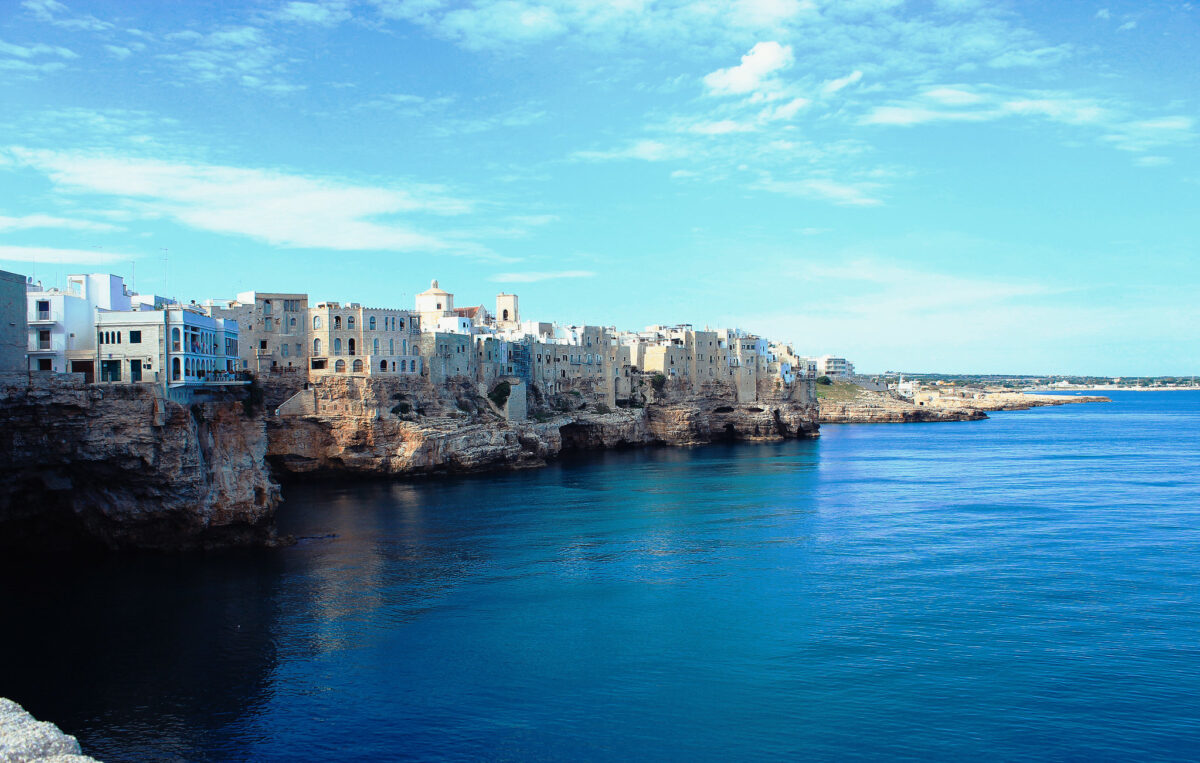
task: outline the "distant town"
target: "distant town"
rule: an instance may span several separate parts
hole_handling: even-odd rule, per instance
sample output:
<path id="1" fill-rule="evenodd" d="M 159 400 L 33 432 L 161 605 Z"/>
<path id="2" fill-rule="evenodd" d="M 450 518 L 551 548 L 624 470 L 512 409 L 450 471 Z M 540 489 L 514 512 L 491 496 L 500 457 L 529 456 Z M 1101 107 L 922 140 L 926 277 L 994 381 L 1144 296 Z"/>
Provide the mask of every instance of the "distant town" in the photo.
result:
<path id="1" fill-rule="evenodd" d="M 232 297 L 184 304 L 162 295 L 134 293 L 120 276 L 102 273 L 69 275 L 64 288 L 47 288 L 20 275 L 0 272 L 1 371 L 81 374 L 87 383 L 159 385 L 182 403 L 204 390 L 248 385 L 251 375 L 262 383 L 312 381 L 328 376 L 423 376 L 436 385 L 455 377 L 471 379 L 488 388 L 505 378 L 535 386 L 552 395 L 585 380 L 613 404 L 630 395 L 631 371 L 694 382 L 718 380 L 732 383 L 740 400 L 754 400 L 759 383 L 789 386 L 799 379 L 854 376 L 854 365 L 844 357 L 800 355 L 792 346 L 733 328 L 698 329 L 689 324 L 652 326 L 637 332 L 608 327 L 523 320 L 516 294 L 498 293 L 494 305 L 456 306 L 455 295 L 434 282 L 408 306 L 367 307 L 355 302 L 311 301 L 308 294 L 248 291 Z"/>

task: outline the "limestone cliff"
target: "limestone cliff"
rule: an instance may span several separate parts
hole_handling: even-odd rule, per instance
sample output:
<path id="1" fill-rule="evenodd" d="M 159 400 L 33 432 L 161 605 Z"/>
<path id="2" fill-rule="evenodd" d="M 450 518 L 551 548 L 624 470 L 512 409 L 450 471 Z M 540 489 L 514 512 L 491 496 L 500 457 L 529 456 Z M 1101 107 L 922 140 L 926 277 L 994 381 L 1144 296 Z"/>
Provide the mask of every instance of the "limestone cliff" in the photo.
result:
<path id="1" fill-rule="evenodd" d="M 269 418 L 268 458 L 280 475 L 343 473 L 391 475 L 470 471 L 494 468 L 519 468 L 539 465 L 567 450 L 588 450 L 656 444 L 692 445 L 721 440 L 756 440 L 814 436 L 817 431 L 815 407 L 781 395 L 767 401 L 739 405 L 725 387 L 711 386 L 694 391 L 669 388 L 649 393 L 646 401 L 615 410 L 584 395 L 541 396 L 530 420 L 509 422 L 467 380 L 456 380 L 437 390 L 421 379 L 326 377 L 278 408 L 278 415 Z"/>
<path id="2" fill-rule="evenodd" d="M 264 462 L 267 443 L 265 425 L 260 419 L 247 416 L 239 402 L 208 402 L 188 408 L 168 400 L 150 386 L 87 385 L 78 377 L 65 375 L 22 377 L 0 379 L 0 545 L 18 547 L 30 541 L 92 544 L 110 548 L 179 549 L 233 544 L 270 542 L 274 538 L 273 514 L 280 493 Z"/>

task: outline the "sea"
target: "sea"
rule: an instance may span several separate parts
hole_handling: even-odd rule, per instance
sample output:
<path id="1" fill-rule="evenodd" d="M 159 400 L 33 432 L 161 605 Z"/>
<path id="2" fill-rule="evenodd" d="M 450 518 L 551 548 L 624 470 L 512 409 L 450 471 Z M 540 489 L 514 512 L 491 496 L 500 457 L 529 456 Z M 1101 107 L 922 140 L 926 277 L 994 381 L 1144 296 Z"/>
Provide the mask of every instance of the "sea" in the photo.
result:
<path id="1" fill-rule="evenodd" d="M 0 693 L 78 737 L 85 752 L 103 761 L 506 760 L 1200 760 L 1200 392 L 1114 392 L 1112 402 L 999 413 L 978 422 L 824 426 L 818 440 L 585 453 L 533 470 L 393 481 L 360 480 L 286 485 L 278 521 L 299 542 L 287 548 L 173 556 L 59 557 L 7 567 L 0 593 Z"/>

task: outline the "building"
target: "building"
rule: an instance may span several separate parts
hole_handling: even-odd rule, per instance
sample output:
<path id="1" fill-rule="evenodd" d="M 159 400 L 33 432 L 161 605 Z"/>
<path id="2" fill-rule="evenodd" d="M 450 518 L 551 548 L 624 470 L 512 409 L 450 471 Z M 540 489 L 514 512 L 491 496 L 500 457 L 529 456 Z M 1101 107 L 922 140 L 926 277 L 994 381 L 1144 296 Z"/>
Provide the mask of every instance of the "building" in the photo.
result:
<path id="1" fill-rule="evenodd" d="M 24 372 L 28 367 L 26 358 L 28 341 L 26 286 L 26 277 L 5 271 L 0 271 L 0 372 Z"/>
<path id="2" fill-rule="evenodd" d="M 828 355 L 826 355 L 815 358 L 818 375 L 846 377 L 854 375 L 854 365 L 845 358 Z"/>
<path id="3" fill-rule="evenodd" d="M 97 315 L 95 330 L 95 363 L 101 383 L 160 383 L 169 388 L 210 385 L 246 384 L 240 375 L 239 328 L 235 320 L 208 316 L 201 309 L 189 306 L 170 305 L 160 310 L 103 311 Z"/>
<path id="4" fill-rule="evenodd" d="M 442 317 L 454 312 L 454 295 L 441 289 L 437 280 L 432 280 L 430 289 L 415 295 L 415 309 L 422 325 L 426 327 L 426 331 L 435 331 Z"/>
<path id="5" fill-rule="evenodd" d="M 240 367 L 259 376 L 270 373 L 306 373 L 309 364 L 308 295 L 300 293 L 270 293 L 247 291 L 238 294 L 235 300 L 227 302 L 209 301 L 202 308 L 209 316 L 235 320 L 240 330 Z"/>
<path id="6" fill-rule="evenodd" d="M 28 361 L 30 370 L 61 372 L 81 372 L 90 383 L 95 378 L 96 318 L 101 311 L 129 311 L 133 308 L 132 294 L 125 286 L 121 277 L 109 274 L 69 275 L 66 289 L 43 289 L 41 283 L 27 286 Z"/>
<path id="7" fill-rule="evenodd" d="M 309 355 L 308 373 L 310 377 L 332 373 L 369 374 L 418 374 L 422 372 L 422 360 L 420 353 L 421 321 L 413 311 L 390 308 L 369 308 L 353 303 L 345 305 L 335 302 L 322 302 L 308 309 Z"/>
<path id="8" fill-rule="evenodd" d="M 496 296 L 496 311 L 495 320 L 498 326 L 502 331 L 519 325 L 520 321 L 518 307 L 518 299 L 517 295 L 504 293 L 502 292 Z"/>

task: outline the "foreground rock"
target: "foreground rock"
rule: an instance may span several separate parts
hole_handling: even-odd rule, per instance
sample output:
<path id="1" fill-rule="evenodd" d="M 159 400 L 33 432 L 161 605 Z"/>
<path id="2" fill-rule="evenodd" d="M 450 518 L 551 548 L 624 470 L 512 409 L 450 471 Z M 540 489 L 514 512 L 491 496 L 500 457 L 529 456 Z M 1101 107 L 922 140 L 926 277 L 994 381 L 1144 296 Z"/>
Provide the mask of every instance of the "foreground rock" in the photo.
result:
<path id="1" fill-rule="evenodd" d="M 273 512 L 280 492 L 264 461 L 267 443 L 265 425 L 260 418 L 247 416 L 240 402 L 212 402 L 186 407 L 170 401 L 148 385 L 86 385 L 77 377 L 62 375 L 26 378 L 0 380 L 0 547 L 93 545 L 113 549 L 139 548 L 169 550 L 273 542 Z"/>
<path id="2" fill-rule="evenodd" d="M 98 763 L 94 759 L 83 755 L 79 744 L 75 737 L 65 734 L 54 724 L 37 720 L 17 703 L 5 698 L 0 698 L 0 760 L 9 763 Z"/>

